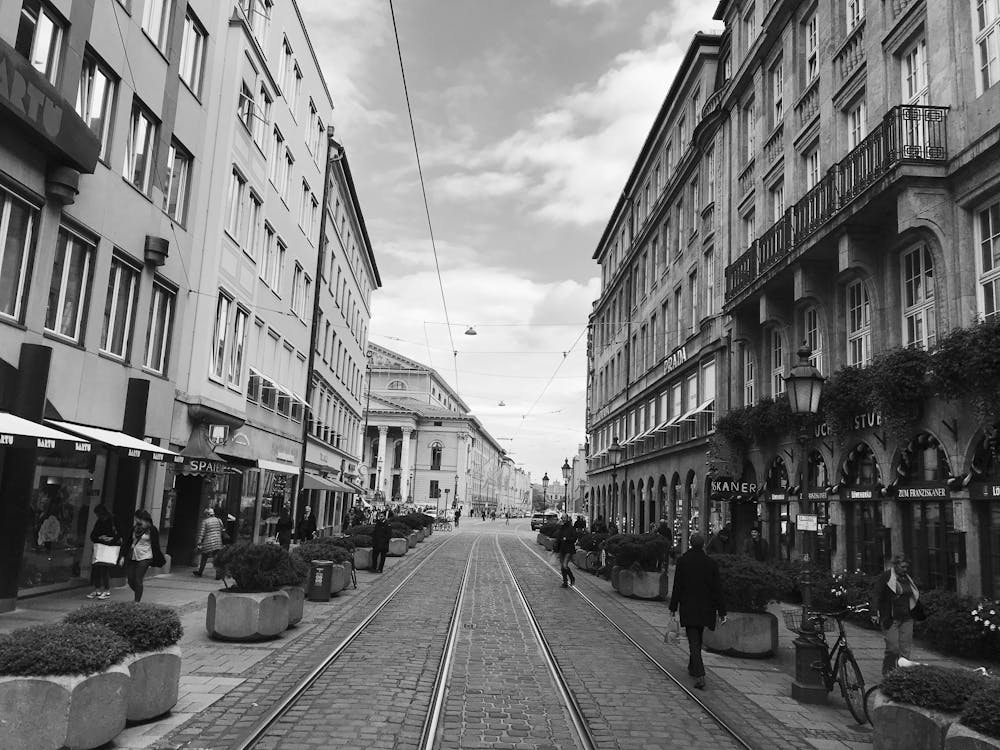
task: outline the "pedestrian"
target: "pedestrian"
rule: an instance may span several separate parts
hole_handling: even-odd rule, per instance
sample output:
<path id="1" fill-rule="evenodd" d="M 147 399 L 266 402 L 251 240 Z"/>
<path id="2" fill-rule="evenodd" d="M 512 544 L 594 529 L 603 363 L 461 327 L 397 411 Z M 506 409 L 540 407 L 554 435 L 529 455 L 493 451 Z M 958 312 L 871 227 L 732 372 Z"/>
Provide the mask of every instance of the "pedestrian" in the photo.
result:
<path id="1" fill-rule="evenodd" d="M 278 543 L 284 550 L 289 550 L 293 528 L 293 523 L 288 510 L 287 501 L 283 506 L 276 523 L 275 530 Z"/>
<path id="2" fill-rule="evenodd" d="M 731 523 L 726 523 L 720 531 L 713 535 L 706 550 L 710 554 L 734 554 L 734 546 Z"/>
<path id="3" fill-rule="evenodd" d="M 608 527 L 603 515 L 598 515 L 592 525 L 592 531 L 595 533 L 608 533 Z"/>
<path id="4" fill-rule="evenodd" d="M 454 524 L 456 528 L 458 528 L 461 515 L 461 509 L 456 509 L 455 513 L 454 514 Z"/>
<path id="5" fill-rule="evenodd" d="M 95 590 L 87 594 L 87 598 L 94 599 L 106 599 L 111 597 L 110 586 L 111 572 L 118 560 L 121 551 L 122 539 L 113 516 L 105 505 L 97 505 L 94 510 L 97 519 L 89 537 L 93 544 L 93 558 L 91 576 Z"/>
<path id="6" fill-rule="evenodd" d="M 674 544 L 673 533 L 668 520 L 669 519 L 661 518 L 655 528 L 655 533 L 663 537 L 666 541 L 668 545 L 668 558 L 673 558 L 674 554 Z"/>
<path id="7" fill-rule="evenodd" d="M 385 518 L 379 517 L 372 532 L 372 563 L 371 572 L 382 573 L 387 555 L 391 536 L 391 530 Z"/>
<path id="8" fill-rule="evenodd" d="M 297 525 L 296 534 L 299 543 L 313 539 L 316 535 L 317 529 L 317 523 L 310 506 L 306 506 L 304 510 L 304 514 Z"/>
<path id="9" fill-rule="evenodd" d="M 919 592 L 913 580 L 909 575 L 909 564 L 904 555 L 896 554 L 892 558 L 890 567 L 877 578 L 874 587 L 874 598 L 880 625 L 885 643 L 885 651 L 881 674 L 886 675 L 894 669 L 900 656 L 909 658 L 911 653 L 914 620 L 924 619 L 923 607 L 919 600 Z"/>
<path id="10" fill-rule="evenodd" d="M 750 537 L 744 542 L 743 551 L 743 555 L 764 563 L 768 559 L 769 549 L 767 541 L 762 538 L 760 531 L 756 528 L 752 528 L 750 532 Z"/>
<path id="11" fill-rule="evenodd" d="M 577 515 L 576 519 L 574 523 L 574 527 L 578 533 L 584 533 L 586 530 L 587 524 L 585 519 L 581 515 Z"/>
<path id="12" fill-rule="evenodd" d="M 689 542 L 690 548 L 678 559 L 675 569 L 672 593 L 669 608 L 672 618 L 680 608 L 680 626 L 685 628 L 689 646 L 688 672 L 695 680 L 694 687 L 705 689 L 705 671 L 701 653 L 704 627 L 714 631 L 717 622 L 723 625 L 726 621 L 726 612 L 722 592 L 718 564 L 704 552 L 704 537 L 699 532 L 691 535 Z"/>
<path id="13" fill-rule="evenodd" d="M 509 525 L 510 515 L 509 511 L 504 513 L 505 521 L 505 525 Z"/>
<path id="14" fill-rule="evenodd" d="M 203 518 L 199 531 L 196 547 L 200 554 L 199 568 L 191 573 L 195 576 L 201 577 L 209 559 L 213 559 L 213 565 L 216 569 L 216 580 L 221 578 L 220 572 L 214 562 L 215 555 L 227 543 L 227 536 L 223 522 L 215 514 L 212 508 L 206 508 L 203 514 Z"/>
<path id="15" fill-rule="evenodd" d="M 144 588 L 144 578 L 149 567 L 163 567 L 166 561 L 159 544 L 159 534 L 157 528 L 153 525 L 151 515 L 144 509 L 139 509 L 134 512 L 134 526 L 131 533 L 125 541 L 120 554 L 119 565 L 124 567 L 128 584 L 134 593 L 134 602 L 141 602 Z"/>
<path id="16" fill-rule="evenodd" d="M 569 515 L 564 515 L 561 524 L 556 531 L 553 537 L 554 543 L 554 551 L 558 554 L 562 580 L 561 587 L 566 588 L 570 585 L 575 585 L 575 578 L 569 564 L 572 557 L 576 550 L 577 531 L 571 523 Z"/>
<path id="17" fill-rule="evenodd" d="M 610 535 L 615 535 L 619 534 L 619 529 L 616 523 L 612 519 L 607 525 L 607 533 L 612 534 Z"/>

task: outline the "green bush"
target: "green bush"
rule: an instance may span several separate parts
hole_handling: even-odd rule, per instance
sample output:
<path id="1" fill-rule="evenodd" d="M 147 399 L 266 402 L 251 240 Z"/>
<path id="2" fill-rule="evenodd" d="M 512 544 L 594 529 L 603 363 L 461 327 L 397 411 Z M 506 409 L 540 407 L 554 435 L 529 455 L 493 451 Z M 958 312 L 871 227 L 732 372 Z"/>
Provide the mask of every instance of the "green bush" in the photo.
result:
<path id="1" fill-rule="evenodd" d="M 1000 680 L 994 679 L 986 683 L 984 687 L 969 698 L 961 715 L 960 723 L 974 730 L 990 737 L 1000 739 Z"/>
<path id="2" fill-rule="evenodd" d="M 171 608 L 155 604 L 127 602 L 112 602 L 82 608 L 69 613 L 64 619 L 65 623 L 79 624 L 94 623 L 104 626 L 128 642 L 131 653 L 159 650 L 177 644 L 184 632 L 177 612 Z"/>
<path id="3" fill-rule="evenodd" d="M 372 538 L 370 534 L 356 533 L 358 534 L 352 534 L 350 538 L 352 539 L 355 548 L 368 548 L 372 547 Z"/>
<path id="4" fill-rule="evenodd" d="M 223 576 L 233 578 L 236 583 L 235 590 L 243 592 L 262 592 L 275 591 L 286 585 L 302 585 L 308 573 L 308 568 L 299 557 L 294 557 L 279 545 L 267 544 L 238 543 L 224 548 L 215 554 L 214 564 L 221 569 Z"/>
<path id="5" fill-rule="evenodd" d="M 726 611 L 760 613 L 766 611 L 768 602 L 777 600 L 781 592 L 786 591 L 791 585 L 787 575 L 767 564 L 759 562 L 751 558 L 734 555 L 713 555 L 712 558 L 719 564 L 724 603 Z"/>
<path id="6" fill-rule="evenodd" d="M 560 524 L 556 523 L 545 523 L 539 528 L 538 532 L 543 535 L 552 538 L 555 534 L 558 529 Z"/>
<path id="7" fill-rule="evenodd" d="M 375 524 L 366 524 L 349 527 L 346 533 L 353 537 L 360 535 L 371 537 L 375 528 Z M 392 538 L 407 538 L 411 530 L 407 526 L 398 524 L 394 525 L 390 523 L 390 534 Z M 359 546 L 371 546 L 371 544 L 366 545 L 356 545 Z"/>
<path id="8" fill-rule="evenodd" d="M 588 551 L 596 551 L 600 548 L 600 544 L 610 536 L 605 533 L 586 533 L 579 536 L 578 543 L 579 548 Z"/>
<path id="9" fill-rule="evenodd" d="M 962 711 L 969 698 L 984 687 L 987 679 L 968 670 L 922 665 L 896 669 L 884 677 L 879 688 L 886 696 L 894 701 L 932 710 L 954 713 Z"/>
<path id="10" fill-rule="evenodd" d="M 670 551 L 670 545 L 664 536 L 653 533 L 634 535 L 632 540 L 623 543 L 617 547 L 616 558 L 616 565 L 627 568 L 633 568 L 649 572 L 660 571 L 667 559 Z"/>
<path id="11" fill-rule="evenodd" d="M 423 527 L 425 524 L 424 520 L 415 514 L 407 514 L 403 515 L 395 516 L 390 520 L 390 524 L 403 525 L 413 530 L 417 530 Z"/>
<path id="12" fill-rule="evenodd" d="M 993 662 L 1000 662 L 1000 631 L 988 631 L 974 621 L 971 613 L 978 603 L 977 599 L 942 590 L 933 590 L 920 593 L 920 599 L 928 616 L 923 622 L 914 622 L 914 636 L 936 651 L 946 654 Z"/>
<path id="13" fill-rule="evenodd" d="M 627 545 L 635 543 L 638 535 L 632 534 L 613 534 L 607 536 L 601 546 L 607 554 L 617 556 L 621 549 Z"/>
<path id="14" fill-rule="evenodd" d="M 103 625 L 94 624 L 58 623 L 21 628 L 0 636 L 0 675 L 15 676 L 69 675 L 88 674 L 105 670 L 109 667 L 120 662 L 130 651 L 129 643 Z"/>
<path id="15" fill-rule="evenodd" d="M 297 558 L 307 565 L 314 560 L 328 560 L 339 564 L 351 561 L 353 557 L 353 543 L 349 550 L 336 539 L 329 537 L 322 537 L 318 539 L 308 541 L 301 544 L 292 551 L 293 558 Z"/>

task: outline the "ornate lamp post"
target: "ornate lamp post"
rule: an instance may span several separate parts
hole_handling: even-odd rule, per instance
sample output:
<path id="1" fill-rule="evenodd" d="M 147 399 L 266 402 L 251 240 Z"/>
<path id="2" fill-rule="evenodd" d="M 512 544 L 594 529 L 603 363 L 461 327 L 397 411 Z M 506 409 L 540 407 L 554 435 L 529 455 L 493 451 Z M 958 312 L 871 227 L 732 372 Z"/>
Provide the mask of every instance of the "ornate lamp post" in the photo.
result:
<path id="1" fill-rule="evenodd" d="M 612 511 L 609 515 L 609 521 L 614 515 L 617 511 L 617 496 L 618 490 L 616 480 L 617 468 L 621 459 L 624 449 L 620 444 L 617 436 L 614 436 L 612 443 L 607 452 L 609 457 L 612 469 L 611 473 L 613 488 L 612 507 Z"/>
<path id="2" fill-rule="evenodd" d="M 550 481 L 546 471 L 543 475 L 541 482 L 543 489 L 543 506 L 542 511 L 544 512 L 547 508 L 547 488 Z"/>
<path id="3" fill-rule="evenodd" d="M 568 499 L 568 489 L 571 472 L 571 468 L 567 458 L 561 468 L 564 485 L 564 504 L 563 509 L 565 513 L 569 514 Z"/>
<path id="4" fill-rule="evenodd" d="M 803 598 L 799 637 L 794 640 L 796 655 L 796 675 L 792 687 L 792 697 L 802 702 L 813 704 L 826 704 L 828 695 L 821 675 L 811 666 L 825 657 L 825 645 L 809 632 L 808 610 L 811 605 L 811 571 L 804 567 L 800 581 Z M 804 341 L 797 353 L 798 362 L 784 380 L 792 413 L 798 415 L 816 414 L 819 409 L 819 404 L 824 378 L 810 362 L 812 350 Z M 803 426 L 798 434 L 798 441 L 801 447 L 801 458 L 799 464 L 799 477 L 800 509 L 805 485 L 804 466 L 806 458 L 805 446 L 808 436 Z"/>

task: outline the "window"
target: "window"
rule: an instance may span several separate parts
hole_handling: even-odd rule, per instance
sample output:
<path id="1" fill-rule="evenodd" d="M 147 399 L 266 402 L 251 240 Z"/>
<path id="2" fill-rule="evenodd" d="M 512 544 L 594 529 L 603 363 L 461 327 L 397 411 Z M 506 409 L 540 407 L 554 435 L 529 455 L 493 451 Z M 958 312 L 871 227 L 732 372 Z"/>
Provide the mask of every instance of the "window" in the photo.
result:
<path id="1" fill-rule="evenodd" d="M 404 381 L 400 380 L 394 380 L 389 382 L 386 390 L 397 390 L 404 391 L 408 389 Z"/>
<path id="2" fill-rule="evenodd" d="M 214 330 L 210 375 L 214 378 L 221 380 L 225 373 L 225 355 L 229 330 L 229 315 L 232 304 L 231 298 L 220 292 L 217 304 L 217 309 Z"/>
<path id="3" fill-rule="evenodd" d="M 23 323 L 23 318 L 27 279 L 34 236 L 34 227 L 37 217 L 37 210 L 0 188 L 0 315 Z"/>
<path id="4" fill-rule="evenodd" d="M 301 94 L 301 88 L 303 79 L 303 75 L 296 63 L 294 70 L 292 94 L 290 102 L 290 107 L 293 117 L 296 115 Z"/>
<path id="5" fill-rule="evenodd" d="M 700 121 L 702 112 L 701 89 L 699 86 L 694 92 L 691 97 L 692 122 L 696 124 Z"/>
<path id="6" fill-rule="evenodd" d="M 848 365 L 855 366 L 867 366 L 871 359 L 871 304 L 868 289 L 861 280 L 850 283 L 846 290 L 847 312 L 847 345 Z"/>
<path id="7" fill-rule="evenodd" d="M 903 307 L 903 346 L 929 349 L 936 342 L 936 328 L 934 294 L 933 261 L 927 245 L 921 245 L 904 253 L 901 260 Z"/>
<path id="8" fill-rule="evenodd" d="M 715 193 L 716 189 L 715 182 L 715 153 L 714 146 L 710 146 L 707 151 L 705 159 L 706 185 L 706 198 L 707 204 L 714 203 L 716 197 Z"/>
<path id="9" fill-rule="evenodd" d="M 866 135 L 866 108 L 865 101 L 862 99 L 850 108 L 847 114 L 848 136 L 848 148 L 853 149 L 859 145 Z"/>
<path id="10" fill-rule="evenodd" d="M 254 111 L 255 103 L 252 90 L 245 80 L 241 85 L 241 89 L 238 102 L 238 117 L 248 132 L 252 132 L 254 125 L 255 115 Z"/>
<path id="11" fill-rule="evenodd" d="M 245 13 L 252 32 L 261 47 L 266 49 L 267 38 L 271 17 L 271 12 L 273 4 L 272 0 L 241 0 L 240 4 Z"/>
<path id="12" fill-rule="evenodd" d="M 679 256 L 683 251 L 686 243 L 685 228 L 685 216 L 684 203 L 683 199 L 679 199 L 677 203 L 676 215 L 677 231 L 677 252 Z"/>
<path id="13" fill-rule="evenodd" d="M 269 179 L 280 192 L 281 175 L 284 163 L 282 160 L 285 150 L 284 145 L 284 137 L 276 126 L 273 131 L 272 146 L 270 157 Z"/>
<path id="14" fill-rule="evenodd" d="M 38 0 L 23 0 L 15 46 L 16 51 L 26 58 L 32 66 L 52 83 L 56 85 L 61 50 L 64 25 L 60 18 L 49 7 Z"/>
<path id="15" fill-rule="evenodd" d="M 172 0 L 145 0 L 141 22 L 141 27 L 160 50 L 165 52 L 169 34 L 169 26 L 173 4 Z"/>
<path id="16" fill-rule="evenodd" d="M 258 260 L 261 231 L 262 211 L 262 200 L 256 193 L 251 190 L 250 194 L 249 209 L 249 213 L 247 225 L 247 237 L 243 247 L 247 254 L 256 261 Z"/>
<path id="17" fill-rule="evenodd" d="M 271 114 L 272 99 L 268 93 L 266 87 L 262 84 L 259 91 L 259 97 L 256 104 L 257 115 L 254 120 L 253 131 L 254 141 L 261 150 L 264 151 L 268 126 L 270 122 Z"/>
<path id="18" fill-rule="evenodd" d="M 855 29 L 865 17 L 865 0 L 846 0 L 847 24 L 848 31 Z"/>
<path id="19" fill-rule="evenodd" d="M 267 284 L 273 287 L 273 279 L 275 274 L 275 270 L 277 255 L 275 244 L 275 235 L 274 230 L 269 224 L 265 222 L 264 227 L 263 254 L 260 264 L 260 278 Z"/>
<path id="20" fill-rule="evenodd" d="M 291 79 L 294 63 L 292 50 L 286 37 L 283 41 L 282 52 L 282 70 L 281 87 L 287 99 L 290 89 Z"/>
<path id="21" fill-rule="evenodd" d="M 743 402 L 744 406 L 750 406 L 756 403 L 755 392 L 755 365 L 753 353 L 749 344 L 744 343 L 742 348 L 743 354 Z"/>
<path id="22" fill-rule="evenodd" d="M 706 317 L 715 315 L 715 275 L 714 252 L 711 248 L 706 251 L 704 258 L 705 270 L 706 301 L 705 310 Z"/>
<path id="23" fill-rule="evenodd" d="M 772 67 L 770 71 L 772 110 L 771 128 L 775 127 L 783 120 L 783 63 L 779 59 Z"/>
<path id="24" fill-rule="evenodd" d="M 925 39 L 919 39 L 903 56 L 901 71 L 902 75 L 902 87 L 903 103 L 908 104 L 927 104 L 929 100 L 929 93 L 927 67 L 926 44 Z"/>
<path id="25" fill-rule="evenodd" d="M 429 498 L 434 499 L 439 499 L 440 495 L 439 480 L 430 480 L 429 487 Z"/>
<path id="26" fill-rule="evenodd" d="M 227 381 L 229 385 L 237 388 L 241 387 L 247 329 L 249 314 L 244 308 L 238 306 L 235 313 L 233 328 L 233 338 L 230 353 Z"/>
<path id="27" fill-rule="evenodd" d="M 980 302 L 980 312 L 988 318 L 995 316 L 1000 310 L 1000 201 L 999 201 L 978 212 L 977 233 L 977 240 L 979 244 Z"/>
<path id="28" fill-rule="evenodd" d="M 682 154 L 686 147 L 687 143 L 686 117 L 681 117 L 678 122 L 677 127 L 677 136 L 679 147 Z"/>
<path id="29" fill-rule="evenodd" d="M 187 198 L 192 160 L 191 156 L 176 140 L 171 143 L 167 163 L 167 174 L 168 182 L 167 189 L 164 195 L 164 210 L 169 216 L 183 225 L 185 220 Z"/>
<path id="30" fill-rule="evenodd" d="M 996 0 L 975 0 L 976 8 L 975 36 L 976 42 L 976 64 L 980 72 L 977 84 L 978 93 L 981 93 L 996 83 L 1000 77 L 1000 2 Z"/>
<path id="31" fill-rule="evenodd" d="M 785 392 L 785 388 L 784 376 L 785 372 L 784 361 L 783 338 L 781 332 L 778 328 L 773 328 L 770 333 L 770 353 L 771 375 L 771 392 L 772 398 Z"/>
<path id="32" fill-rule="evenodd" d="M 749 163 L 754 158 L 755 148 L 755 111 L 753 98 L 751 99 L 743 106 L 742 116 L 743 136 L 744 143 L 743 164 Z"/>
<path id="33" fill-rule="evenodd" d="M 825 371 L 823 339 L 820 328 L 819 321 L 819 314 L 817 308 L 813 307 L 805 311 L 803 322 L 804 322 L 805 340 L 807 344 L 812 351 L 810 362 L 822 375 Z"/>
<path id="34" fill-rule="evenodd" d="M 691 181 L 689 187 L 691 215 L 690 230 L 693 235 L 696 232 L 698 223 L 697 221 L 699 212 L 701 207 L 700 202 L 699 187 L 700 183 L 699 176 L 696 174 Z"/>
<path id="35" fill-rule="evenodd" d="M 819 146 L 817 145 L 807 152 L 804 157 L 805 167 L 806 189 L 809 190 L 819 183 L 820 175 Z"/>
<path id="36" fill-rule="evenodd" d="M 743 247 L 750 247 L 756 238 L 755 211 L 751 209 L 743 218 Z"/>
<path id="37" fill-rule="evenodd" d="M 286 147 L 285 151 L 283 164 L 280 177 L 280 183 L 278 187 L 280 195 L 287 203 L 288 199 L 288 193 L 290 181 L 294 160 L 290 152 Z"/>
<path id="38" fill-rule="evenodd" d="M 682 290 L 678 287 L 674 293 L 674 306 L 673 306 L 675 318 L 674 335 L 674 346 L 680 346 L 685 340 L 683 333 L 682 298 Z"/>
<path id="39" fill-rule="evenodd" d="M 748 50 L 757 36 L 756 9 L 754 0 L 751 0 L 745 9 L 742 21 L 742 32 L 744 51 Z"/>
<path id="40" fill-rule="evenodd" d="M 304 274 L 302 266 L 296 263 L 293 274 L 293 280 L 291 300 L 291 311 L 299 317 L 303 317 L 304 299 Z"/>
<path id="41" fill-rule="evenodd" d="M 108 287 L 101 347 L 102 351 L 123 359 L 127 357 L 133 329 L 135 308 L 140 271 L 116 257 L 112 261 Z"/>
<path id="42" fill-rule="evenodd" d="M 102 160 L 107 159 L 110 139 L 110 130 L 116 85 L 116 79 L 112 72 L 88 50 L 84 56 L 76 103 L 76 111 L 101 141 L 100 156 Z"/>
<path id="43" fill-rule="evenodd" d="M 307 182 L 303 179 L 302 184 L 301 197 L 300 201 L 298 223 L 301 228 L 306 229 L 308 225 L 308 211 L 310 195 L 310 188 Z"/>
<path id="44" fill-rule="evenodd" d="M 315 237 L 318 227 L 319 215 L 319 203 L 315 195 L 310 195 L 310 213 L 308 234 L 311 239 Z"/>
<path id="45" fill-rule="evenodd" d="M 819 73 L 818 50 L 818 16 L 814 13 L 807 21 L 805 25 L 805 65 L 806 83 L 809 84 L 817 78 Z"/>
<path id="46" fill-rule="evenodd" d="M 83 325 L 89 300 L 90 275 L 95 246 L 62 226 L 59 231 L 49 294 L 45 326 L 46 330 L 78 342 L 82 341 Z"/>
<path id="47" fill-rule="evenodd" d="M 232 173 L 227 198 L 227 208 L 225 230 L 237 243 L 239 230 L 242 220 L 242 209 L 245 198 L 246 180 L 234 166 Z"/>
<path id="48" fill-rule="evenodd" d="M 441 463 L 443 447 L 440 443 L 436 443 L 431 446 L 430 470 L 441 470 Z"/>
<path id="49" fill-rule="evenodd" d="M 784 180 L 780 180 L 772 186 L 769 192 L 771 208 L 771 213 L 772 223 L 775 223 L 781 219 L 785 212 L 784 185 Z"/>
<path id="50" fill-rule="evenodd" d="M 144 368 L 160 374 L 165 373 L 169 350 L 174 300 L 174 293 L 161 284 L 154 281 L 153 286 L 144 360 Z"/>
<path id="51" fill-rule="evenodd" d="M 153 167 L 153 151 L 155 147 L 158 124 L 153 116 L 138 100 L 134 98 L 126 147 L 123 177 L 140 191 L 148 195 Z"/>
<path id="52" fill-rule="evenodd" d="M 203 71 L 207 33 L 198 20 L 193 15 L 189 7 L 185 17 L 182 37 L 179 70 L 179 75 L 181 79 L 195 95 L 200 95 L 201 91 L 202 71 Z"/>

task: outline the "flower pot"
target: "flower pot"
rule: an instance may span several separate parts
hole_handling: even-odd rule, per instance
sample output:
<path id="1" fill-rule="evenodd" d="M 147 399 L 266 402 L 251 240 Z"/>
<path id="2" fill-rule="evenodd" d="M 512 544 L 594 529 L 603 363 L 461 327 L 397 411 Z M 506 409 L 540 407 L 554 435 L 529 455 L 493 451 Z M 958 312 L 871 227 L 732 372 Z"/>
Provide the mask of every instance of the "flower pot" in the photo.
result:
<path id="1" fill-rule="evenodd" d="M 304 612 L 305 589 L 300 586 L 284 586 L 283 589 L 289 596 L 289 627 L 296 625 L 302 619 Z"/>
<path id="2" fill-rule="evenodd" d="M 667 597 L 669 584 L 667 571 L 653 572 L 647 571 L 639 572 L 625 568 L 617 568 L 618 572 L 616 590 L 622 595 L 636 598 L 661 600 Z"/>
<path id="3" fill-rule="evenodd" d="M 331 585 L 331 593 L 335 594 L 345 589 L 350 578 L 350 564 L 335 564 L 332 566 Z"/>
<path id="4" fill-rule="evenodd" d="M 181 651 L 179 646 L 175 645 L 160 650 L 137 653 L 125 658 L 123 665 L 129 672 L 131 681 L 127 694 L 127 709 L 126 718 L 129 723 L 146 721 L 162 715 L 171 710 L 178 700 L 181 665 Z"/>
<path id="5" fill-rule="evenodd" d="M 209 593 L 206 615 L 206 628 L 210 637 L 221 640 L 240 641 L 254 641 L 274 638 L 287 629 L 289 621 L 289 594 L 284 591 L 246 593 L 221 590 Z"/>
<path id="6" fill-rule="evenodd" d="M 935 711 L 893 701 L 885 696 L 879 689 L 872 694 L 869 706 L 869 716 L 873 726 L 872 740 L 875 750 L 939 750 L 945 746 L 945 738 L 951 725 L 957 722 L 959 715 Z"/>
<path id="7" fill-rule="evenodd" d="M 1000 740 L 980 733 L 960 723 L 956 722 L 950 725 L 946 734 L 944 746 L 945 750 L 995 750 L 1000 747 Z"/>
<path id="8" fill-rule="evenodd" d="M 426 537 L 426 533 L 423 527 L 416 530 L 417 538 L 417 542 L 419 543 L 424 541 Z"/>
<path id="9" fill-rule="evenodd" d="M 415 548 L 418 541 L 417 538 L 417 533 L 414 531 L 407 536 L 407 542 L 408 548 Z"/>
<path id="10" fill-rule="evenodd" d="M 768 658 L 778 650 L 778 621 L 776 616 L 770 613 L 752 613 L 734 612 L 729 614 L 726 624 L 717 624 L 715 631 L 705 630 L 703 641 L 705 648 L 712 652 L 727 655 L 754 658 Z"/>
<path id="11" fill-rule="evenodd" d="M 407 538 L 392 538 L 389 543 L 388 556 L 392 556 L 396 557 L 405 555 L 408 548 Z"/>
<path id="12" fill-rule="evenodd" d="M 355 568 L 359 570 L 367 570 L 371 568 L 372 554 L 372 548 L 368 547 L 359 547 L 354 549 L 354 560 Z"/>
<path id="13" fill-rule="evenodd" d="M 22 750 L 57 750 L 64 747 L 74 750 L 86 750 L 104 745 L 120 733 L 126 724 L 127 698 L 130 687 L 129 669 L 119 664 L 97 673 L 67 676 L 0 676 L 0 747 Z"/>

